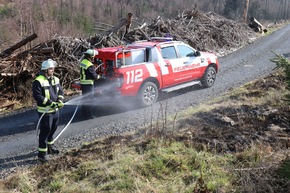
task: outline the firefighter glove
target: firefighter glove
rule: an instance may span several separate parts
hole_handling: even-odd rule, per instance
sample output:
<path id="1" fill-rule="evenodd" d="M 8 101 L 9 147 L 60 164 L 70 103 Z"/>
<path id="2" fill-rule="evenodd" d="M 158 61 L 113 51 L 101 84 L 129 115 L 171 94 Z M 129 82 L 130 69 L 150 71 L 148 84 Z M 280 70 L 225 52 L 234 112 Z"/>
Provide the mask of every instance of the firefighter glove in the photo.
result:
<path id="1" fill-rule="evenodd" d="M 52 102 L 50 105 L 51 108 L 58 108 L 58 104 L 56 102 Z"/>
<path id="2" fill-rule="evenodd" d="M 60 109 L 61 108 L 65 105 L 64 104 L 60 99 L 57 103 L 57 105 Z"/>

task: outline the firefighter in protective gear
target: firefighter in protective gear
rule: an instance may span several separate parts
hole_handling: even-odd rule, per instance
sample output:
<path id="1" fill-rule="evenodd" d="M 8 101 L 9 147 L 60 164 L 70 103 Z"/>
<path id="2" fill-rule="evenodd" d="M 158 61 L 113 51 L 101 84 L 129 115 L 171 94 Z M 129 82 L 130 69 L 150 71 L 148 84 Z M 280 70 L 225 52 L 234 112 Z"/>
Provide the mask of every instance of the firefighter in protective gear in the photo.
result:
<path id="1" fill-rule="evenodd" d="M 55 146 L 53 143 L 53 136 L 58 126 L 59 120 L 59 109 L 64 106 L 63 99 L 64 99 L 63 94 L 63 90 L 60 84 L 59 78 L 54 76 L 54 70 L 57 65 L 56 61 L 52 60 L 53 59 L 49 59 L 42 62 L 41 69 L 39 73 L 33 82 L 32 88 L 33 92 L 33 97 L 36 101 L 37 105 L 37 109 L 39 117 L 43 116 L 40 122 L 39 142 L 38 149 L 38 160 L 43 163 L 48 161 L 48 154 L 58 154 L 59 150 Z"/>
<path id="2" fill-rule="evenodd" d="M 93 63 L 94 59 L 94 57 L 98 54 L 97 50 L 92 49 L 88 49 L 84 54 L 83 60 L 81 61 L 80 66 L 80 79 L 81 89 L 83 97 L 82 104 L 82 113 L 85 118 L 93 118 L 92 110 L 91 108 L 91 104 L 87 104 L 92 98 L 94 94 L 94 81 L 98 79 L 98 76 L 95 70 L 95 67 Z"/>

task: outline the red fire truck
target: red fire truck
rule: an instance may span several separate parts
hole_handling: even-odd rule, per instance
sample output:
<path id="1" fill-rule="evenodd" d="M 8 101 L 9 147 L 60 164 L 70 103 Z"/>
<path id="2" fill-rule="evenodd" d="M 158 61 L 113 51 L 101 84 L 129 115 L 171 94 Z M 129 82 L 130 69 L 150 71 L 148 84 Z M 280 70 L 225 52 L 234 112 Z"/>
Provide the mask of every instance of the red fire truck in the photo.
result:
<path id="1" fill-rule="evenodd" d="M 141 106 L 145 107 L 154 104 L 157 100 L 160 92 L 169 92 L 198 84 L 206 88 L 213 86 L 219 67 L 217 56 L 213 53 L 201 52 L 195 49 L 183 42 L 165 38 L 153 38 L 149 41 L 138 41 L 125 46 L 110 47 L 97 49 L 98 54 L 95 58 L 95 62 L 99 64 L 96 69 L 101 78 L 95 82 L 96 92 L 96 97 L 112 93 L 124 96 L 135 96 Z"/>

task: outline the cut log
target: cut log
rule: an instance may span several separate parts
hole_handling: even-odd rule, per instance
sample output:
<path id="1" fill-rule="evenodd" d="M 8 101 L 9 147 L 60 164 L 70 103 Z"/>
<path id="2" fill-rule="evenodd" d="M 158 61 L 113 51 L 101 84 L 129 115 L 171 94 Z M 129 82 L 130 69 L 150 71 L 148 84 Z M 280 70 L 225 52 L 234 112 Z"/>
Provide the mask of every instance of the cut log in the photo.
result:
<path id="1" fill-rule="evenodd" d="M 0 110 L 4 110 L 9 108 L 13 108 L 16 103 L 17 102 L 13 102 L 5 105 L 1 105 Z"/>
<path id="2" fill-rule="evenodd" d="M 30 52 L 32 54 L 52 54 L 54 52 L 54 48 L 52 47 L 46 47 L 38 49 L 37 49 Z"/>
<path id="3" fill-rule="evenodd" d="M 12 52 L 28 43 L 37 38 L 37 34 L 35 33 L 33 33 L 33 34 L 25 38 L 19 42 L 15 44 L 9 48 L 3 51 L 0 55 L 0 57 L 6 57 L 10 55 L 11 55 Z"/>
<path id="4" fill-rule="evenodd" d="M 266 34 L 267 30 L 267 29 L 264 28 L 264 27 L 256 18 L 252 17 L 250 19 L 249 27 L 253 28 L 255 32 L 259 32 L 261 33 L 265 32 Z"/>

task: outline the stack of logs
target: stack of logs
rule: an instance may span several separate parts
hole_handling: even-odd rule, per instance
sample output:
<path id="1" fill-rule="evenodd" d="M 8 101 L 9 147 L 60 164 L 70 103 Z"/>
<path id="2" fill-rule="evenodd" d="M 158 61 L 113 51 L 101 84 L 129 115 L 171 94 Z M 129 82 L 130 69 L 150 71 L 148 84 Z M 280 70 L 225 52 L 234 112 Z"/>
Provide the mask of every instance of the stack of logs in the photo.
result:
<path id="1" fill-rule="evenodd" d="M 254 17 L 250 17 L 250 21 L 249 26 L 250 27 L 253 29 L 254 29 L 255 32 L 264 33 L 266 33 L 268 30 Z"/>
<path id="2" fill-rule="evenodd" d="M 136 20 L 132 19 L 133 14 L 129 13 L 127 18 L 121 19 L 117 25 L 105 30 L 104 32 L 85 39 L 68 37 L 58 37 L 21 52 L 16 51 L 21 47 L 37 38 L 37 34 L 32 34 L 18 43 L 0 53 L 0 109 L 4 100 L 31 100 L 31 86 L 32 82 L 39 70 L 42 61 L 49 58 L 55 59 L 58 63 L 58 68 L 56 68 L 56 74 L 60 79 L 65 90 L 69 90 L 72 82 L 79 78 L 79 69 L 78 64 L 83 52 L 89 48 L 97 48 L 124 45 L 139 40 L 148 40 L 152 37 L 164 37 L 170 35 L 176 40 L 184 41 L 186 43 L 199 50 L 213 52 L 220 56 L 229 51 L 248 43 L 255 35 L 252 31 L 246 24 L 233 21 L 220 16 L 212 12 L 204 13 L 198 12 L 195 6 L 191 10 L 187 10 L 179 14 L 174 19 L 165 19 L 159 16 L 151 21 L 145 21 L 139 22 Z"/>

